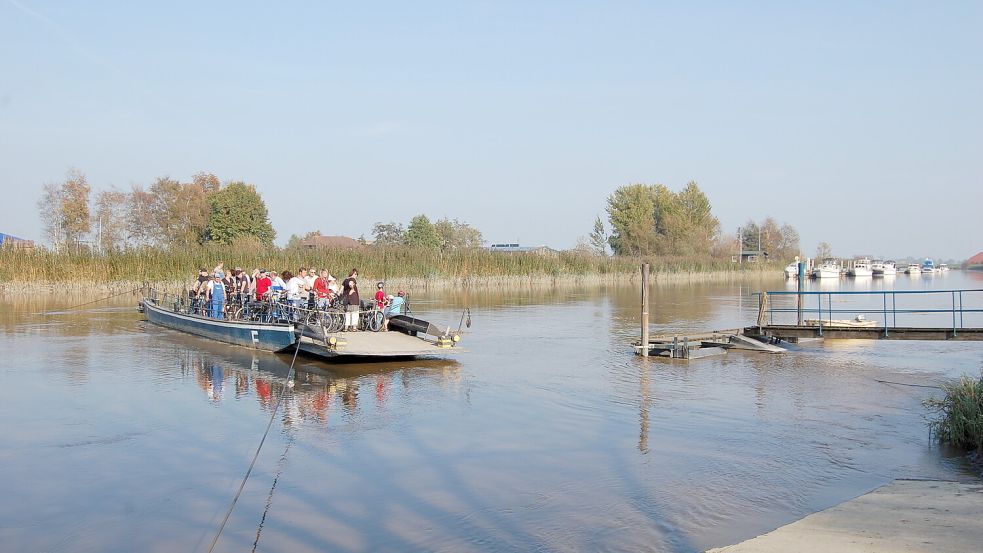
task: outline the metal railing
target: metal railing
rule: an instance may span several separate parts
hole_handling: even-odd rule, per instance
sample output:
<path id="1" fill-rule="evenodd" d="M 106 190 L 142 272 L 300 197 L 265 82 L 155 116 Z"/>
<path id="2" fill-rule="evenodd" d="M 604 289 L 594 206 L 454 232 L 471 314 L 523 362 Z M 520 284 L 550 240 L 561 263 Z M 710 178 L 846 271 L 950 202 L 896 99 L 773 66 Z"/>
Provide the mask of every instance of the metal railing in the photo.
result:
<path id="1" fill-rule="evenodd" d="M 796 324 L 801 324 L 805 313 L 818 316 L 820 336 L 824 325 L 833 325 L 835 316 L 843 314 L 858 315 L 880 315 L 883 319 L 884 336 L 888 336 L 891 329 L 899 328 L 897 315 L 948 315 L 953 333 L 966 328 L 965 322 L 968 315 L 983 314 L 983 289 L 961 289 L 955 290 L 846 291 L 779 291 L 754 293 L 759 299 L 759 326 L 762 320 L 767 319 L 769 325 L 774 325 L 776 314 L 781 318 L 782 314 L 797 314 Z M 924 306 L 912 305 L 917 300 L 927 300 L 929 304 Z M 904 328 L 919 328 L 912 325 Z"/>
<path id="2" fill-rule="evenodd" d="M 357 320 L 358 329 L 377 332 L 382 328 L 385 311 L 376 307 L 362 308 L 356 311 L 347 311 L 346 306 L 339 304 L 324 308 L 318 307 L 310 308 L 306 297 L 299 306 L 281 298 L 266 299 L 261 301 L 255 300 L 248 296 L 234 294 L 221 301 L 222 319 L 230 321 L 245 321 L 269 323 L 306 323 L 307 326 L 324 328 L 328 332 L 337 332 L 343 328 L 347 320 L 346 315 L 353 321 Z M 147 292 L 147 297 L 160 307 L 165 307 L 178 312 L 212 318 L 212 308 L 215 304 L 211 300 L 201 297 L 169 293 L 151 288 Z"/>

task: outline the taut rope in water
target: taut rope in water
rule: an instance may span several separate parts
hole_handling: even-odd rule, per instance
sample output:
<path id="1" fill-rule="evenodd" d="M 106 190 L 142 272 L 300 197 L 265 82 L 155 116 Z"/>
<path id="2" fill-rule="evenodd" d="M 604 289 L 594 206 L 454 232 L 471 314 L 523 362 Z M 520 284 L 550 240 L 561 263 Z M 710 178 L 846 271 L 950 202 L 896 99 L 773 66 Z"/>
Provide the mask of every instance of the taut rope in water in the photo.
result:
<path id="1" fill-rule="evenodd" d="M 125 291 L 98 299 L 64 308 L 53 311 L 47 311 L 35 314 L 39 315 L 47 315 L 60 312 L 73 310 L 78 308 L 96 303 L 127 294 L 134 293 L 140 291 L 144 287 L 139 287 L 134 289 Z"/>
<path id="2" fill-rule="evenodd" d="M 900 385 L 912 387 L 917 387 L 930 388 L 941 389 L 941 387 L 937 385 L 927 385 L 908 383 L 897 382 L 884 380 L 875 379 L 875 381 L 880 383 Z"/>
<path id="3" fill-rule="evenodd" d="M 252 460 L 228 509 L 219 528 L 214 537 L 208 549 L 209 553 L 213 551 L 240 497 L 246 483 L 251 474 L 262 448 L 268 435 L 274 420 L 286 393 L 286 387 L 280 396 L 271 414 L 268 424 Z M 295 345 L 295 352 L 288 371 L 287 378 L 287 386 L 289 386 L 299 350 L 299 343 Z"/>

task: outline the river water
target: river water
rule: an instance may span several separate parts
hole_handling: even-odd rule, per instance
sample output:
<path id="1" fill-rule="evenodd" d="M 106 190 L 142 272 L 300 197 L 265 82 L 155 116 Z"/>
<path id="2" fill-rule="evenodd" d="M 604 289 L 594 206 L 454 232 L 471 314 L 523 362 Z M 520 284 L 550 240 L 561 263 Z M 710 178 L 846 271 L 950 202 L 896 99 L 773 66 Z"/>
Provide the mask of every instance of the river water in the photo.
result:
<path id="1" fill-rule="evenodd" d="M 286 396 L 215 551 L 697 551 L 746 539 L 866 492 L 896 478 L 967 478 L 974 472 L 962 457 L 939 449 L 928 437 L 922 400 L 938 394 L 936 390 L 877 381 L 929 385 L 962 374 L 978 375 L 983 361 L 983 342 L 831 341 L 799 344 L 783 355 L 737 352 L 690 362 L 635 358 L 629 345 L 638 335 L 639 290 L 629 285 L 541 290 L 509 289 L 470 293 L 415 293 L 412 306 L 417 315 L 456 328 L 464 306 L 472 307 L 472 324 L 461 345 L 468 350 L 452 359 L 337 365 L 300 357 L 293 387 L 285 385 L 292 356 L 254 353 L 156 327 L 140 319 L 133 298 L 66 311 L 76 298 L 0 299 L 0 416 L 4 422 L 0 538 L 3 551 L 206 551 L 231 503 L 281 394 Z M 756 291 L 788 289 L 780 278 L 716 283 L 660 284 L 652 289 L 653 331 L 699 331 L 751 324 L 757 315 Z M 983 275 L 954 271 L 944 276 L 820 284 L 824 289 L 982 289 Z"/>

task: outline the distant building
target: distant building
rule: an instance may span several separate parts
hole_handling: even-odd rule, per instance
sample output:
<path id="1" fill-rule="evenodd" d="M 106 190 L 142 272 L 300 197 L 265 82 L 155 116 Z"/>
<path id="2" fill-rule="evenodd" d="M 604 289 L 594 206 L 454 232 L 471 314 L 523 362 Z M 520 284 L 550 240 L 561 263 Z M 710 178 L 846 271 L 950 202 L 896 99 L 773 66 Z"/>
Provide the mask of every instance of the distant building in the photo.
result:
<path id="1" fill-rule="evenodd" d="M 980 252 L 969 259 L 965 262 L 964 267 L 971 270 L 983 270 L 983 252 Z"/>
<path id="2" fill-rule="evenodd" d="M 740 255 L 739 263 L 752 263 L 761 261 L 767 259 L 768 253 L 764 251 L 750 250 L 743 250 Z M 737 260 L 732 258 L 732 261 L 739 261 Z"/>
<path id="3" fill-rule="evenodd" d="M 317 235 L 300 240 L 300 246 L 309 249 L 338 249 L 359 250 L 364 248 L 364 244 L 355 239 L 344 236 L 325 236 Z"/>
<path id="4" fill-rule="evenodd" d="M 0 247 L 3 247 L 17 249 L 34 249 L 34 242 L 32 241 L 1 233 L 0 234 Z"/>
<path id="5" fill-rule="evenodd" d="M 502 252 L 550 254 L 554 254 L 557 252 L 545 245 L 535 246 L 522 246 L 517 243 L 495 243 L 497 244 L 492 244 L 487 248 L 491 251 Z"/>

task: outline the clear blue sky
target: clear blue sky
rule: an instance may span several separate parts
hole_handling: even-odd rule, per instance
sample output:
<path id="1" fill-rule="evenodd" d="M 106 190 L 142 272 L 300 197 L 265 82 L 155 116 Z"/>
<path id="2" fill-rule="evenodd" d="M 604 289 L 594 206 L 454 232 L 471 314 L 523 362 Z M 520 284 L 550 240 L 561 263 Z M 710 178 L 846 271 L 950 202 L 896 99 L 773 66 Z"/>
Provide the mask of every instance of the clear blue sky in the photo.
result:
<path id="1" fill-rule="evenodd" d="M 487 240 L 569 247 L 588 232 L 613 189 L 632 182 L 663 183 L 676 190 L 693 179 L 705 190 L 725 230 L 768 215 L 798 227 L 806 254 L 825 239 L 838 255 L 968 257 L 983 249 L 983 13 L 982 2 L 464 2 L 52 2 L 0 0 L 0 194 L 0 231 L 32 239 L 41 236 L 35 206 L 42 183 L 62 180 L 71 166 L 86 173 L 94 189 L 148 185 L 162 174 L 183 180 L 202 170 L 255 184 L 266 200 L 279 242 L 308 230 L 367 237 L 375 221 L 408 221 L 414 214 L 462 219 L 480 229 Z"/>

